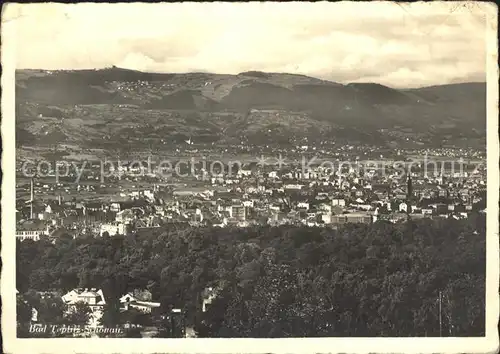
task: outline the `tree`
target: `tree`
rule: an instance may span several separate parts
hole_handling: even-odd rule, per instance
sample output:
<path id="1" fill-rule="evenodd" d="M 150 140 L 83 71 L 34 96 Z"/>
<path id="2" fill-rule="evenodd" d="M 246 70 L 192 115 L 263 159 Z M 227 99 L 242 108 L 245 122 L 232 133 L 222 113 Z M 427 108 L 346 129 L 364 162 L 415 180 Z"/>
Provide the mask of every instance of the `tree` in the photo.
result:
<path id="1" fill-rule="evenodd" d="M 103 314 L 100 320 L 100 324 L 106 327 L 115 327 L 123 323 L 123 317 L 121 312 L 119 303 L 116 301 L 108 303 L 104 307 Z"/>
<path id="2" fill-rule="evenodd" d="M 91 318 L 92 312 L 91 308 L 86 303 L 78 302 L 74 305 L 73 305 L 69 312 L 66 314 L 64 322 L 69 325 L 83 326 L 88 324 Z"/>
<path id="3" fill-rule="evenodd" d="M 136 327 L 131 327 L 133 328 L 128 329 L 125 336 L 127 338 L 142 338 L 142 336 L 140 328 Z"/>
<path id="4" fill-rule="evenodd" d="M 17 327 L 17 337 L 25 338 L 30 336 L 29 327 L 31 323 L 32 315 L 32 308 L 24 298 L 23 296 L 18 296 L 16 300 Z"/>
<path id="5" fill-rule="evenodd" d="M 67 309 L 67 307 L 59 296 L 47 296 L 46 297 L 40 298 L 38 306 L 38 316 L 39 322 L 43 323 L 54 324 L 56 325 L 65 323 L 64 319 L 64 315 Z"/>

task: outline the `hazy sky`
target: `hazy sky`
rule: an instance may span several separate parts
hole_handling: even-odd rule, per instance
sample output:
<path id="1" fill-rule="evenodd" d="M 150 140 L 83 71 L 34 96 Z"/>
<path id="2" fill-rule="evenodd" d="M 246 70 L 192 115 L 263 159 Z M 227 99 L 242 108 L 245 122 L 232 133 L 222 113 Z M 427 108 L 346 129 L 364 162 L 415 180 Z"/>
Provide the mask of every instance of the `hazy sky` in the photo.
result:
<path id="1" fill-rule="evenodd" d="M 3 15 L 3 20 L 15 25 L 18 68 L 68 69 L 97 68 L 114 65 L 121 67 L 146 71 L 171 72 L 203 71 L 233 74 L 250 70 L 299 73 L 340 82 L 367 81 L 380 83 L 395 87 L 419 86 L 468 81 L 485 81 L 485 22 L 484 11 L 480 3 L 436 3 L 398 4 L 386 2 L 364 3 L 343 2 L 337 3 L 241 3 L 107 4 L 41 4 L 9 5 Z"/>

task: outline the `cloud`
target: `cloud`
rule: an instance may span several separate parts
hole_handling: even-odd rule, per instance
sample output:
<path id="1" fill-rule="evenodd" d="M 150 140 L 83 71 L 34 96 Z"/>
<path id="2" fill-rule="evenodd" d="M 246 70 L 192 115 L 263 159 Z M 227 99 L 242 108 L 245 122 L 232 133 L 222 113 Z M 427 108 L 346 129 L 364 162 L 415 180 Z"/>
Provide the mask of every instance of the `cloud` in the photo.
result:
<path id="1" fill-rule="evenodd" d="M 16 21 L 17 62 L 19 68 L 73 69 L 116 65 L 144 71 L 186 72 L 191 70 L 233 74 L 248 70 L 299 73 L 341 82 L 358 81 L 373 81 L 397 87 L 414 86 L 476 80 L 485 76 L 485 24 L 483 7 L 466 8 L 443 2 L 400 5 L 387 2 L 359 3 L 350 2 L 322 3 L 296 3 L 179 3 L 165 4 L 37 4 L 15 5 L 23 13 Z"/>

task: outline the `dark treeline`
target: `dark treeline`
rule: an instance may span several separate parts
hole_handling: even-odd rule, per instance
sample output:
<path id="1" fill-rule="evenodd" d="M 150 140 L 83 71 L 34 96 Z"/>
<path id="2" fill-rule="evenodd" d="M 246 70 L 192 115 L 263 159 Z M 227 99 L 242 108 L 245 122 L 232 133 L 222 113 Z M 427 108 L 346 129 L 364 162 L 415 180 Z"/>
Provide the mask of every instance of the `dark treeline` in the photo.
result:
<path id="1" fill-rule="evenodd" d="M 28 240 L 17 244 L 17 287 L 20 292 L 52 290 L 66 291 L 78 287 L 95 287 L 103 289 L 108 302 L 112 303 L 126 292 L 137 288 L 150 290 L 154 300 L 160 301 L 165 312 L 174 307 L 183 308 L 187 324 L 195 327 L 199 337 L 379 336 L 484 336 L 485 282 L 485 215 L 472 215 L 468 220 L 422 220 L 396 224 L 378 222 L 372 225 L 348 224 L 338 230 L 287 226 L 238 229 L 200 228 L 182 228 L 150 231 L 137 235 L 91 238 L 62 237 L 52 244 L 48 239 L 34 242 Z M 220 293 L 206 312 L 201 312 L 202 294 L 206 287 L 221 288 Z"/>

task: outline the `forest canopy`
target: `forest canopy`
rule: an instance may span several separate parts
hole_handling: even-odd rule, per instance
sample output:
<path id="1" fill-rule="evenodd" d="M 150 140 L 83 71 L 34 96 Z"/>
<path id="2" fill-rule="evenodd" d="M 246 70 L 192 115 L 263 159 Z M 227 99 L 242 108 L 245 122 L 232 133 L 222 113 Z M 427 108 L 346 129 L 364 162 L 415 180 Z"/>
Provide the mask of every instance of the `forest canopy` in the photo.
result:
<path id="1" fill-rule="evenodd" d="M 484 336 L 485 282 L 485 216 L 476 214 L 465 220 L 421 220 L 395 224 L 380 221 L 371 225 L 348 224 L 338 229 L 298 227 L 293 226 L 240 228 L 186 228 L 158 229 L 132 235 L 76 238 L 62 236 L 53 243 L 46 238 L 36 242 L 28 240 L 17 243 L 17 285 L 19 292 L 56 290 L 64 292 L 77 287 L 102 288 L 107 300 L 113 302 L 132 289 L 148 289 L 165 312 L 174 307 L 183 309 L 186 323 L 194 327 L 200 337 L 289 337 L 314 336 Z M 219 290 L 218 295 L 206 312 L 202 311 L 202 294 L 208 286 Z M 439 319 L 439 297 L 441 301 L 441 327 Z"/>

